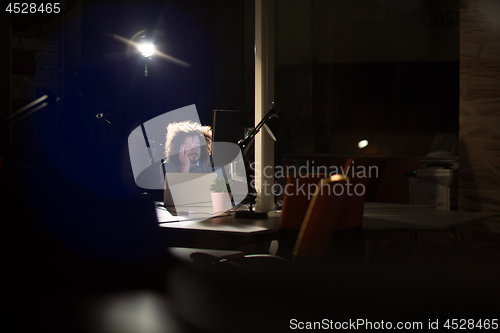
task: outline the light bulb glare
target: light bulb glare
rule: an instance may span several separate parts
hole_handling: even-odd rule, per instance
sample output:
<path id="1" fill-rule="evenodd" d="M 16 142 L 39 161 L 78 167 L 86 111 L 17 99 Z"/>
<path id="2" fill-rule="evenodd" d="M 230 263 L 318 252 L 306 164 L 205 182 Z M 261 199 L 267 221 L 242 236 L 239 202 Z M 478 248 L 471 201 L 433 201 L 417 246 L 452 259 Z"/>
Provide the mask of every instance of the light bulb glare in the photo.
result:
<path id="1" fill-rule="evenodd" d="M 149 43 L 143 43 L 145 44 L 141 44 L 138 48 L 141 53 L 144 57 L 151 57 L 155 52 L 155 48 L 153 44 Z"/>
<path id="2" fill-rule="evenodd" d="M 362 149 L 366 147 L 367 145 L 368 147 L 368 140 L 362 140 L 358 142 L 358 145 L 359 149 Z"/>

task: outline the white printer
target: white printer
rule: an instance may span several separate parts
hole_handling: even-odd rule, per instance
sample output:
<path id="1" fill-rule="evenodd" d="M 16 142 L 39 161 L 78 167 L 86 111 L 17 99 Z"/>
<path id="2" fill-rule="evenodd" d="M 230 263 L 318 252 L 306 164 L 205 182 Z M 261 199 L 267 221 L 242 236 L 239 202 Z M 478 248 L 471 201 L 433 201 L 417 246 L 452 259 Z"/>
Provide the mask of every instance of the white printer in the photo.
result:
<path id="1" fill-rule="evenodd" d="M 458 159 L 430 159 L 421 161 L 424 165 L 424 169 L 418 169 L 410 178 L 410 204 L 429 205 L 433 205 L 438 209 L 448 210 L 453 209 L 457 209 L 458 203 Z"/>

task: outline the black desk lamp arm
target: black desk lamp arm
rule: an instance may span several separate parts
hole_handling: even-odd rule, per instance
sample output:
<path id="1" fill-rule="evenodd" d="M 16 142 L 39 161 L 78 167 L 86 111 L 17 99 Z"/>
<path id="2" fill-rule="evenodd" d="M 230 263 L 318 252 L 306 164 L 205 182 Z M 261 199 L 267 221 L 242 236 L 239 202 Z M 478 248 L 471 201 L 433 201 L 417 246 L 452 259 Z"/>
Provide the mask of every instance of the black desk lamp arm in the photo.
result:
<path id="1" fill-rule="evenodd" d="M 241 149 L 244 149 L 255 137 L 259 132 L 262 127 L 269 119 L 275 115 L 275 113 L 274 102 L 273 105 L 269 111 L 265 116 L 259 123 L 249 134 L 246 138 L 243 139 L 238 141 L 238 145 L 239 145 Z"/>
<path id="2" fill-rule="evenodd" d="M 245 148 L 253 141 L 255 137 L 263 126 L 269 119 L 275 115 L 274 102 L 273 105 L 269 111 L 263 119 L 259 123 L 249 134 L 245 139 L 239 140 L 237 144 L 240 148 L 242 152 L 243 160 L 246 174 L 248 190 L 248 194 L 251 198 L 250 199 L 250 211 L 252 205 L 255 201 L 257 194 L 254 187 L 251 186 L 251 180 L 249 174 L 250 164 L 246 156 L 245 152 Z"/>

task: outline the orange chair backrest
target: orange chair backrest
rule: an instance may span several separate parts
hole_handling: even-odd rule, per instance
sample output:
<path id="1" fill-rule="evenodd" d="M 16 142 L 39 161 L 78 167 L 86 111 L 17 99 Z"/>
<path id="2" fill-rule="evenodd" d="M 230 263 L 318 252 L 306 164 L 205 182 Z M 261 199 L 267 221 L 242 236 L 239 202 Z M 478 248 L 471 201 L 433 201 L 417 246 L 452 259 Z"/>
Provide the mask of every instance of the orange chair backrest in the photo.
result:
<path id="1" fill-rule="evenodd" d="M 293 175 L 289 175 L 284 191 L 285 191 L 280 219 L 280 229 L 284 229 L 299 230 L 303 222 L 312 197 L 312 192 L 319 182 L 327 176 L 326 174 L 297 174 Z"/>
<path id="2" fill-rule="evenodd" d="M 318 173 L 312 173 L 310 174 L 290 174 L 288 177 L 284 195 L 282 210 L 280 217 L 280 229 L 300 230 L 302 224 L 311 200 L 312 196 L 311 190 L 315 188 L 321 180 L 326 178 L 329 175 Z M 347 173 L 349 170 L 353 161 L 353 158 L 349 158 L 346 163 L 342 172 Z"/>
<path id="3" fill-rule="evenodd" d="M 294 255 L 302 257 L 318 257 L 327 254 L 332 236 L 334 230 L 344 229 L 358 227 L 362 225 L 365 196 L 366 196 L 366 177 L 357 177 L 360 175 L 355 175 L 351 177 L 340 175 L 335 175 L 322 180 L 318 184 L 318 190 L 311 200 L 305 217 L 300 230 L 295 247 Z"/>
<path id="4" fill-rule="evenodd" d="M 361 227 L 362 225 L 364 208 L 366 195 L 367 183 L 368 177 L 363 173 L 358 173 L 354 174 L 349 174 L 349 184 L 350 192 L 353 193 L 353 196 L 349 196 L 348 203 L 346 207 L 349 207 L 350 212 L 345 218 L 340 220 L 337 222 L 334 230 L 349 229 L 347 228 Z"/>

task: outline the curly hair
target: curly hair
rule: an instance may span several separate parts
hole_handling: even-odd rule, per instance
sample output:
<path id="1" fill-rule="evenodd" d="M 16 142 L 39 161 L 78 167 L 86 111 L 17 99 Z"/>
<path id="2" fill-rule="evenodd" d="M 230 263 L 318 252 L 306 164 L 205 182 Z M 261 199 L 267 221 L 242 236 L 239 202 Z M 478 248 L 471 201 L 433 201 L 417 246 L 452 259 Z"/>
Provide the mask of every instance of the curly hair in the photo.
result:
<path id="1" fill-rule="evenodd" d="M 208 126 L 203 126 L 198 123 L 187 120 L 182 122 L 175 122 L 168 125 L 167 130 L 165 148 L 165 155 L 169 162 L 179 165 L 180 163 L 178 155 L 179 154 L 180 146 L 185 142 L 186 138 L 196 135 L 200 138 L 200 161 L 210 157 L 211 151 L 212 129 Z M 207 145 L 202 145 L 204 139 Z"/>

